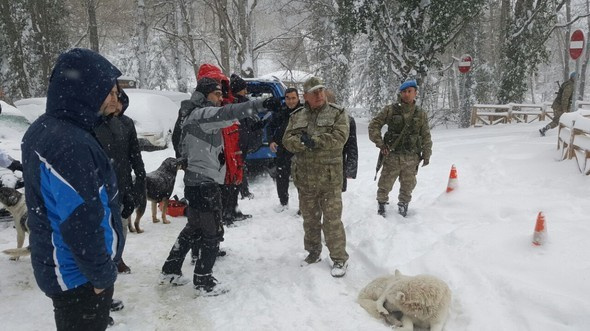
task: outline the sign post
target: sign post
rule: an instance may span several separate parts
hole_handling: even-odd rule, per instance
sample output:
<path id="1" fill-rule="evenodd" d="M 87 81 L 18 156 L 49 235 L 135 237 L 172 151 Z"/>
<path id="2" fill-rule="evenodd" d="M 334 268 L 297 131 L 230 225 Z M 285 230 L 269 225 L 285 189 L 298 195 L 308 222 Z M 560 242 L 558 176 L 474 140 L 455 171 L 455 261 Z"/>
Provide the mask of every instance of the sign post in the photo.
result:
<path id="1" fill-rule="evenodd" d="M 572 111 L 577 111 L 578 88 L 579 84 L 578 83 L 579 79 L 578 79 L 580 71 L 580 58 L 584 51 L 585 47 L 585 38 L 584 34 L 582 30 L 578 29 L 573 32 L 570 39 L 570 45 L 569 50 L 570 56 L 576 63 L 575 69 L 576 75 L 574 83 L 574 92 L 572 104 Z"/>

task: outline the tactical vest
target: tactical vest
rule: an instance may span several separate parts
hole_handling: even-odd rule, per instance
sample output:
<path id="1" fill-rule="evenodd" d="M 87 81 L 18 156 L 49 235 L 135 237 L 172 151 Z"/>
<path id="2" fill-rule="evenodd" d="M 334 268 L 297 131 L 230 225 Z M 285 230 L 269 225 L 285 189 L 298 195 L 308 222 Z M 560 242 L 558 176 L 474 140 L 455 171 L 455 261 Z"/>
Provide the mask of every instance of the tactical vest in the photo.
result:
<path id="1" fill-rule="evenodd" d="M 388 129 L 383 138 L 384 142 L 391 152 L 403 154 L 416 154 L 420 155 L 422 151 L 422 138 L 420 133 L 422 126 L 426 124 L 424 121 L 423 110 L 415 106 L 412 115 L 407 119 L 404 118 L 402 111 L 401 104 L 398 103 L 391 105 L 391 115 L 387 120 Z"/>

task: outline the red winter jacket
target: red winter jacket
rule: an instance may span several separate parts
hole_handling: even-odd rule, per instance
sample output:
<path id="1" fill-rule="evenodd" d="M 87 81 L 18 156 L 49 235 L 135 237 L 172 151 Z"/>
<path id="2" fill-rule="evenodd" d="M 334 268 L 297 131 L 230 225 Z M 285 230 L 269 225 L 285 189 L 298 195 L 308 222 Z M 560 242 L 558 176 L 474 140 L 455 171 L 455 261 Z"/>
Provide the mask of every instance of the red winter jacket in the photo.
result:
<path id="1" fill-rule="evenodd" d="M 234 124 L 221 130 L 224 142 L 224 153 L 226 164 L 226 169 L 225 184 L 233 184 L 238 185 L 242 183 L 243 177 L 243 171 L 244 161 L 242 158 L 242 153 L 239 146 L 239 124 Z M 227 76 L 225 76 L 219 67 L 211 64 L 204 64 L 199 67 L 197 78 L 198 80 L 204 77 L 211 78 L 219 82 L 222 87 L 224 99 L 223 100 L 223 104 L 232 104 L 234 98 L 231 92 L 230 85 L 230 81 Z"/>

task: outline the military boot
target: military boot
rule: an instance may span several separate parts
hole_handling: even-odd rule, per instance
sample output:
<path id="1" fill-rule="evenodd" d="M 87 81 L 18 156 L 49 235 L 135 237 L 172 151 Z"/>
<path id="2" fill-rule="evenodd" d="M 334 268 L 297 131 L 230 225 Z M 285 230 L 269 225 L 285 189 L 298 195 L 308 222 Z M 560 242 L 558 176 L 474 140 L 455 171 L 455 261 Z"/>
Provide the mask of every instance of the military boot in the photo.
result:
<path id="1" fill-rule="evenodd" d="M 378 215 L 380 215 L 384 217 L 386 216 L 386 212 L 385 207 L 386 203 L 378 202 Z"/>
<path id="2" fill-rule="evenodd" d="M 408 203 L 402 202 L 398 202 L 398 213 L 404 217 L 408 216 L 407 215 L 408 207 Z"/>
<path id="3" fill-rule="evenodd" d="M 550 130 L 549 129 L 549 126 L 548 125 L 540 129 L 539 130 L 541 136 L 545 136 L 546 131 Z"/>

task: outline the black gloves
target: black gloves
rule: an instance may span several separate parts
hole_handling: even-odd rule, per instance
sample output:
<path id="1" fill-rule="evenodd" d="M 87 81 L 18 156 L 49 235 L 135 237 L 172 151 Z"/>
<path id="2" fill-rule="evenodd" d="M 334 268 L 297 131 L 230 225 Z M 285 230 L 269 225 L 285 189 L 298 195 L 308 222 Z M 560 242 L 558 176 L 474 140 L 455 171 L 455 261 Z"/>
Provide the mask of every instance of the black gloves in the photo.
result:
<path id="1" fill-rule="evenodd" d="M 276 97 L 270 97 L 263 101 L 263 107 L 272 112 L 280 110 L 281 106 L 282 106 L 281 99 Z"/>
<path id="2" fill-rule="evenodd" d="M 23 172 L 23 167 L 20 161 L 14 160 L 12 162 L 7 168 L 13 172 L 17 170 Z"/>
<path id="3" fill-rule="evenodd" d="M 315 147 L 315 143 L 312 139 L 307 132 L 303 132 L 300 138 L 301 143 L 304 145 L 308 148 L 312 149 Z"/>
<path id="4" fill-rule="evenodd" d="M 180 168 L 185 171 L 188 166 L 188 162 L 187 158 L 181 157 L 179 158 L 177 158 L 178 165 L 180 165 Z"/>
<path id="5" fill-rule="evenodd" d="M 135 203 L 132 194 L 126 194 L 122 197 L 121 216 L 123 218 L 129 218 L 132 214 L 135 208 Z"/>

